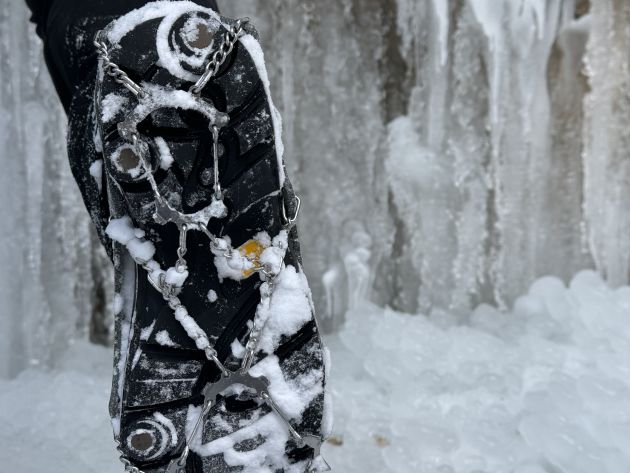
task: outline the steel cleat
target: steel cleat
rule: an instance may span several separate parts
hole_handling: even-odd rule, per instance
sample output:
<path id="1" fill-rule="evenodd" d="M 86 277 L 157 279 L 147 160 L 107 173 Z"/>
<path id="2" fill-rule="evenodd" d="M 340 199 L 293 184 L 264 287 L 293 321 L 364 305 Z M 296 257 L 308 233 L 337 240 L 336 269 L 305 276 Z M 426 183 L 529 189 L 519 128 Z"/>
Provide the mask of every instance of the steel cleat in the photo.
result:
<path id="1" fill-rule="evenodd" d="M 233 372 L 229 370 L 227 375 L 223 375 L 217 382 L 207 384 L 202 393 L 206 402 L 210 402 L 215 405 L 218 396 L 229 387 L 239 384 L 254 390 L 260 395 L 268 389 L 269 383 L 268 379 L 263 376 L 259 377 L 255 377 L 249 374 L 239 371 Z"/>

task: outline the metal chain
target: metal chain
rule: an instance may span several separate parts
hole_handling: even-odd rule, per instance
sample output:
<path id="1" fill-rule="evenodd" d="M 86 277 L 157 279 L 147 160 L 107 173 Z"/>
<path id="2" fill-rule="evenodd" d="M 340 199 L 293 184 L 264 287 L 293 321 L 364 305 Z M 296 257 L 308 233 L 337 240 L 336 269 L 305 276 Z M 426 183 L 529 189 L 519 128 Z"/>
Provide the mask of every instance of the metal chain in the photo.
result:
<path id="1" fill-rule="evenodd" d="M 204 72 L 198 80 L 189 90 L 192 93 L 198 95 L 213 76 L 216 75 L 220 68 L 231 53 L 240 36 L 244 33 L 243 25 L 249 21 L 249 19 L 246 18 L 237 20 L 235 24 L 225 33 L 222 43 L 218 49 L 213 55 L 210 61 L 206 64 Z"/>
<path id="2" fill-rule="evenodd" d="M 212 125 L 211 129 L 213 137 L 213 171 L 214 183 L 213 187 L 214 193 L 214 198 L 217 200 L 222 200 L 222 191 L 220 183 L 219 172 L 219 129 L 216 125 Z"/>
<path id="3" fill-rule="evenodd" d="M 136 97 L 141 98 L 145 95 L 145 93 L 140 85 L 133 81 L 125 72 L 120 69 L 118 65 L 111 61 L 107 45 L 104 41 L 101 40 L 101 31 L 99 30 L 96 34 L 93 43 L 97 50 L 98 55 L 103 62 L 103 66 L 104 70 L 109 76 L 113 77 L 116 82 L 122 85 L 135 95 Z"/>
<path id="4" fill-rule="evenodd" d="M 212 56 L 211 60 L 206 64 L 203 73 L 194 85 L 193 84 L 188 91 L 198 96 L 211 79 L 219 70 L 233 50 L 236 43 L 244 31 L 243 25 L 250 21 L 246 18 L 237 20 L 235 24 L 224 34 L 223 41 L 217 50 Z M 97 50 L 98 56 L 102 59 L 104 71 L 118 83 L 122 85 L 139 98 L 143 98 L 146 94 L 141 85 L 135 82 L 115 63 L 111 60 L 106 42 L 101 39 L 102 30 L 96 33 L 93 43 Z"/>
<path id="5" fill-rule="evenodd" d="M 125 455 L 120 445 L 120 441 L 117 441 L 117 450 L 120 454 L 119 458 L 120 462 L 124 465 L 124 470 L 128 473 L 145 473 L 137 467 L 133 465 L 131 461 L 125 457 Z"/>

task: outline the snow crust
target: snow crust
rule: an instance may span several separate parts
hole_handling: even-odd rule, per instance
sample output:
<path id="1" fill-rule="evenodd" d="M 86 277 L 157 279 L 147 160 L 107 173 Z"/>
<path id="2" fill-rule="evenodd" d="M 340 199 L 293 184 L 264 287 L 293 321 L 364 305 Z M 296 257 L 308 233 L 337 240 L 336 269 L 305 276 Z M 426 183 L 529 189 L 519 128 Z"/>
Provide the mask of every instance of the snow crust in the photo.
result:
<path id="1" fill-rule="evenodd" d="M 332 440 L 324 446 L 323 454 L 336 472 L 361 473 L 624 473 L 630 470 L 630 286 L 612 290 L 593 272 L 576 274 L 568 288 L 555 278 L 539 279 L 508 313 L 484 304 L 466 316 L 464 325 L 448 312 L 432 316 L 404 314 L 365 303 L 350 312 L 340 333 L 326 339 L 335 361 L 330 382 L 337 417 Z M 85 343 L 74 343 L 56 371 L 31 368 L 13 380 L 0 380 L 0 460 L 9 472 L 119 473 L 106 410 L 110 379 L 111 351 Z M 271 436 L 264 454 L 280 453 L 288 434 L 282 422 L 272 414 L 243 424 L 243 430 L 203 447 L 208 453 L 227 451 L 226 459 L 236 466 L 248 462 L 248 472 L 262 471 L 255 466 L 264 463 L 263 451 L 241 452 L 234 446 L 260 430 Z M 33 437 L 32 426 L 37 426 L 38 455 L 26 455 L 32 446 L 23 439 Z"/>

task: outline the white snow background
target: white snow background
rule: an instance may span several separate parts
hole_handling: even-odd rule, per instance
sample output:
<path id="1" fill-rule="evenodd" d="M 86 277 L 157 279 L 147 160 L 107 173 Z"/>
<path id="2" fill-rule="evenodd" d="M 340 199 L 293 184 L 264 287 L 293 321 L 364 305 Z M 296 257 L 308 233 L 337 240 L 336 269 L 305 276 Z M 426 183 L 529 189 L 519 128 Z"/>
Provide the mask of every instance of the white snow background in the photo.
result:
<path id="1" fill-rule="evenodd" d="M 227 15 L 252 17 L 263 35 L 275 101 L 283 113 L 287 168 L 304 203 L 299 224 L 305 263 L 333 359 L 331 386 L 335 403 L 335 430 L 324 452 L 336 473 L 630 473 L 630 168 L 627 155 L 630 148 L 630 55 L 630 2 L 565 0 L 241 0 L 222 4 Z M 65 121 L 43 63 L 40 48 L 21 0 L 0 0 L 0 323 L 0 473 L 111 473 L 123 471 L 116 459 L 107 414 L 111 369 L 111 351 L 85 341 L 108 325 L 111 275 L 69 172 L 63 142 Z"/>
<path id="2" fill-rule="evenodd" d="M 501 312 L 490 306 L 479 306 L 463 324 L 446 312 L 428 316 L 403 314 L 364 303 L 347 314 L 348 319 L 339 333 L 326 338 L 334 359 L 331 382 L 336 414 L 334 435 L 323 450 L 335 473 L 362 473 L 628 473 L 630 463 L 630 286 L 611 290 L 595 272 L 579 272 L 568 288 L 559 280 L 551 277 L 538 280 L 509 312 Z M 2 471 L 32 473 L 112 473 L 122 471 L 115 457 L 106 408 L 110 382 L 110 350 L 80 341 L 73 343 L 56 370 L 28 369 L 15 379 L 0 381 L 0 459 Z"/>

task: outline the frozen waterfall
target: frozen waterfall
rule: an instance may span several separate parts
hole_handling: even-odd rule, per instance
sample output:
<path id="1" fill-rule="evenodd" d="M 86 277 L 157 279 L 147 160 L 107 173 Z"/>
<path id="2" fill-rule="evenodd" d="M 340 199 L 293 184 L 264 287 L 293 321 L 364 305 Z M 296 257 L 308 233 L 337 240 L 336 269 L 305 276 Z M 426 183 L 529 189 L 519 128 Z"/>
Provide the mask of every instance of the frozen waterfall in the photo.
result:
<path id="1" fill-rule="evenodd" d="M 423 2 L 412 0 L 318 2 L 314 0 L 249 0 L 230 3 L 225 12 L 232 15 L 257 15 L 271 59 L 276 94 L 285 117 L 288 165 L 305 202 L 301 228 L 307 269 L 320 304 L 320 315 L 334 328 L 347 307 L 366 294 L 376 302 L 409 312 L 448 309 L 461 313 L 481 302 L 509 304 L 538 276 L 552 274 L 567 280 L 581 268 L 595 267 L 615 285 L 627 281 L 630 258 L 629 220 L 622 208 L 629 187 L 623 133 L 627 113 L 621 93 L 627 80 L 626 29 L 630 7 L 609 1 L 595 2 L 560 0 L 434 0 Z"/>
<path id="2" fill-rule="evenodd" d="M 0 301 L 0 377 L 11 376 L 32 364 L 52 364 L 67 348 L 69 337 L 99 330 L 95 323 L 103 322 L 102 314 L 108 313 L 106 292 L 112 276 L 106 257 L 91 229 L 90 221 L 70 172 L 65 149 L 65 117 L 42 59 L 41 44 L 28 20 L 24 2 L 13 0 L 0 0 L 0 262 Z"/>
<path id="3" fill-rule="evenodd" d="M 627 282 L 630 269 L 630 215 L 623 206 L 630 196 L 630 166 L 624 156 L 630 146 L 629 65 L 630 5 L 623 2 L 572 0 L 333 0 L 237 0 L 222 2 L 225 15 L 252 17 L 263 35 L 276 102 L 283 114 L 288 170 L 304 204 L 299 225 L 306 267 L 325 328 L 335 330 L 345 313 L 365 299 L 406 312 L 463 313 L 482 302 L 509 304 L 539 276 L 551 274 L 567 280 L 581 268 L 595 268 L 615 286 Z M 69 172 L 64 149 L 64 119 L 43 64 L 41 50 L 21 0 L 0 0 L 0 155 L 2 159 L 0 213 L 0 293 L 3 303 L 0 321 L 0 375 L 12 375 L 31 363 L 52 363 L 65 346 L 69 333 L 94 331 L 94 314 L 106 313 L 107 263 L 90 232 L 88 218 Z"/>

